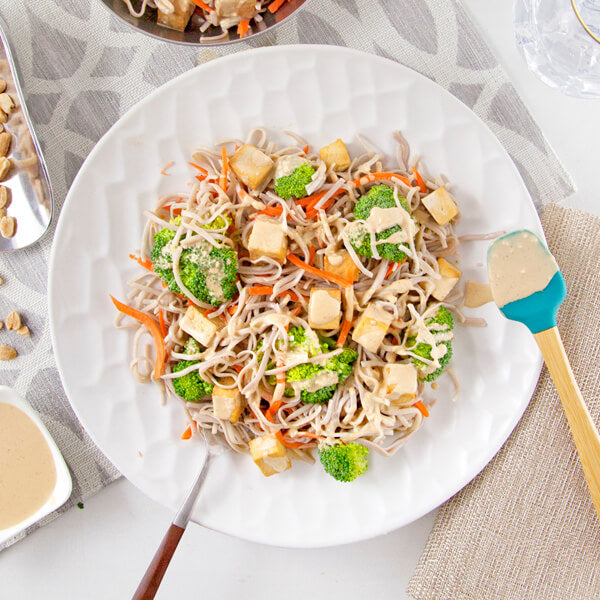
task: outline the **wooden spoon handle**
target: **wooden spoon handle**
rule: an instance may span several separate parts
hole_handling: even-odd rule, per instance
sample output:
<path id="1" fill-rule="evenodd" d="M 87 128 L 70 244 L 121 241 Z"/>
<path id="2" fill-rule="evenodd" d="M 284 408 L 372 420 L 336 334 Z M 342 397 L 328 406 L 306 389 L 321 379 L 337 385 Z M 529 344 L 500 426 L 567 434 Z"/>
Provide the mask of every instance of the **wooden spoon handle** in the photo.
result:
<path id="1" fill-rule="evenodd" d="M 557 326 L 534 334 L 535 339 L 541 351 L 562 402 L 584 473 L 597 514 L 600 518 L 600 436 L 584 401 L 565 352 Z"/>
<path id="2" fill-rule="evenodd" d="M 174 524 L 171 524 L 154 556 L 133 596 L 132 600 L 153 600 L 172 557 L 185 530 L 185 529 Z"/>

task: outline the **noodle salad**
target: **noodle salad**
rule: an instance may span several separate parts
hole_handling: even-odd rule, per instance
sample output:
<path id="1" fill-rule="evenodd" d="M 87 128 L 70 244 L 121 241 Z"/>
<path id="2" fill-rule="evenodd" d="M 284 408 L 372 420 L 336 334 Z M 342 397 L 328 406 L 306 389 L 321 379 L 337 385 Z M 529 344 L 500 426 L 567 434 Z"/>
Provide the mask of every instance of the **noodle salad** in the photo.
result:
<path id="1" fill-rule="evenodd" d="M 266 477 L 289 469 L 293 458 L 312 462 L 315 449 L 326 472 L 340 481 L 351 481 L 366 471 L 369 449 L 390 457 L 421 425 L 433 403 L 423 393 L 446 370 L 452 355 L 454 317 L 464 320 L 455 305 L 460 295 L 456 289 L 461 273 L 455 264 L 459 241 L 452 230 L 460 212 L 443 179 L 426 177 L 418 162 L 409 168 L 410 148 L 399 132 L 394 133 L 397 147 L 394 166 L 359 136 L 356 146 L 364 146 L 362 154 L 351 157 L 342 139 L 313 152 L 306 141 L 287 131 L 292 143 L 279 148 L 264 129 L 254 129 L 245 140 L 227 140 L 219 148 L 198 147 L 189 164 L 194 175 L 186 191 L 161 198 L 154 210 L 148 212 L 138 255 L 131 255 L 143 268 L 128 284 L 127 303 L 111 298 L 119 312 L 116 326 L 133 330 L 133 351 L 130 367 L 136 380 L 157 384 L 164 399 L 180 400 L 190 422 L 183 440 L 207 430 L 223 440 L 233 451 L 249 454 Z"/>
<path id="2" fill-rule="evenodd" d="M 208 41 L 213 42 L 227 39 L 229 30 L 235 30 L 240 39 L 253 32 L 252 25 L 258 30 L 267 12 L 275 15 L 289 0 L 123 0 L 131 16 L 138 18 L 143 17 L 149 10 L 156 10 L 156 21 L 158 25 L 179 31 L 184 31 L 187 27 L 194 28 L 204 35 L 210 28 L 217 28 L 222 32 L 218 35 L 201 36 L 199 41 Z"/>

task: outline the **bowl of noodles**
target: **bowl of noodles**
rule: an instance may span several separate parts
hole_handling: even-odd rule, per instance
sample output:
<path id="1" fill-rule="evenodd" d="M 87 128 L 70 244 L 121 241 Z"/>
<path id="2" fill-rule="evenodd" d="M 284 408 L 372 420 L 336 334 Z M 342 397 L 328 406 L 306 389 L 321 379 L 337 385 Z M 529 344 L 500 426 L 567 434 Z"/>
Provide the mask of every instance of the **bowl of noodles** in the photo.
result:
<path id="1" fill-rule="evenodd" d="M 527 405 L 540 371 L 540 356 L 532 337 L 488 304 L 476 310 L 463 307 L 464 282 L 485 278 L 486 238 L 520 226 L 542 234 L 536 212 L 516 168 L 497 139 L 466 106 L 425 77 L 389 60 L 340 47 L 292 46 L 251 50 L 207 63 L 169 82 L 127 112 L 95 147 L 75 179 L 64 204 L 53 241 L 48 288 L 51 337 L 59 372 L 71 405 L 91 438 L 127 479 L 156 501 L 175 509 L 182 500 L 202 458 L 203 433 L 224 449 L 212 463 L 192 519 L 208 527 L 257 542 L 293 547 L 326 546 L 364 539 L 409 524 L 453 495 L 483 468 L 505 441 Z"/>
<path id="2" fill-rule="evenodd" d="M 140 31 L 155 38 L 170 42 L 191 45 L 220 45 L 253 38 L 281 23 L 310 0 L 138 0 L 101 0 L 101 2 L 119 18 Z"/>

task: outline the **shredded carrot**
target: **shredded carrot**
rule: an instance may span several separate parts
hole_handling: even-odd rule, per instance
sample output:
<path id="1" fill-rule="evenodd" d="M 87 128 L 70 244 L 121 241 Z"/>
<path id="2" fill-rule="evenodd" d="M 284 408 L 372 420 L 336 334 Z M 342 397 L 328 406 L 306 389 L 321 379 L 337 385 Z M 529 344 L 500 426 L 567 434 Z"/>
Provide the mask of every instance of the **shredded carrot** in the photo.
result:
<path id="1" fill-rule="evenodd" d="M 315 207 L 318 203 L 321 198 L 326 194 L 328 190 L 314 194 L 308 197 L 313 198 L 306 206 L 306 216 L 311 216 L 317 215 L 317 210 Z M 329 199 L 320 207 L 324 210 L 330 206 L 333 202 L 336 196 L 346 193 L 346 188 L 341 188 L 335 191 Z M 314 213 L 311 215 L 309 213 Z"/>
<path id="2" fill-rule="evenodd" d="M 289 436 L 284 436 L 283 432 L 279 430 L 274 433 L 274 435 L 285 447 L 294 448 L 306 447 L 308 443 L 306 442 L 295 442 L 290 439 Z M 282 401 L 278 401 L 276 402 L 271 402 L 269 407 L 265 413 L 265 417 L 269 422 L 274 423 L 275 421 L 274 417 L 282 405 Z M 304 434 L 296 434 L 299 436 L 317 439 L 320 437 L 315 434 L 308 432 Z M 265 396 L 264 392 L 262 396 Z"/>
<path id="3" fill-rule="evenodd" d="M 344 320 L 342 324 L 336 345 L 339 347 L 343 347 L 353 324 L 352 321 Z"/>
<path id="4" fill-rule="evenodd" d="M 422 177 L 415 167 L 413 165 L 412 170 L 415 176 L 416 181 L 419 187 L 421 193 L 427 193 L 428 189 L 426 184 Z"/>
<path id="5" fill-rule="evenodd" d="M 304 448 L 309 446 L 313 442 L 295 442 L 288 436 L 286 436 L 280 431 L 275 432 L 275 437 L 285 446 L 291 448 Z M 311 437 L 313 436 L 304 435 L 303 437 Z M 297 435 L 300 436 L 300 434 Z"/>
<path id="6" fill-rule="evenodd" d="M 207 176 L 201 175 L 196 176 L 194 177 L 199 181 L 205 181 L 206 177 Z"/>
<path id="7" fill-rule="evenodd" d="M 120 302 L 112 296 L 109 296 L 117 309 L 122 313 L 133 318 L 146 325 L 153 338 L 156 348 L 156 356 L 154 372 L 154 378 L 157 379 L 161 376 L 164 366 L 165 360 L 165 344 L 158 324 L 146 314 Z"/>
<path id="8" fill-rule="evenodd" d="M 339 276 L 317 268 L 308 264 L 300 259 L 292 253 L 288 253 L 287 259 L 296 266 L 312 274 L 337 284 L 345 288 L 353 285 L 351 282 Z"/>
<path id="9" fill-rule="evenodd" d="M 385 278 L 389 277 L 395 270 L 398 264 L 397 262 L 391 262 L 388 267 L 388 268 L 384 277 Z"/>
<path id="10" fill-rule="evenodd" d="M 149 260 L 142 260 L 141 257 L 138 257 L 133 254 L 129 254 L 129 258 L 136 261 L 139 265 L 150 271 L 153 271 L 153 265 L 151 261 Z"/>
<path id="11" fill-rule="evenodd" d="M 248 288 L 248 296 L 273 295 L 273 287 L 267 286 L 253 286 Z M 277 293 L 275 297 L 283 297 L 289 295 L 293 301 L 300 302 L 300 298 L 297 293 L 291 290 L 284 290 L 284 291 Z"/>
<path id="12" fill-rule="evenodd" d="M 272 206 L 266 207 L 266 208 L 259 211 L 253 215 L 254 218 L 260 215 L 275 216 L 279 216 L 283 213 L 283 208 L 280 204 L 279 206 L 271 207 Z"/>
<path id="13" fill-rule="evenodd" d="M 303 153 L 306 154 L 307 154 L 309 149 L 309 145 L 307 144 L 303 149 Z"/>
<path id="14" fill-rule="evenodd" d="M 400 261 L 390 263 L 386 272 L 384 279 L 388 277 L 396 270 L 398 266 L 402 265 L 406 260 L 406 258 L 405 258 Z"/>
<path id="15" fill-rule="evenodd" d="M 219 186 L 225 193 L 227 189 L 228 160 L 227 151 L 225 145 L 222 148 L 222 169 L 221 174 L 219 180 Z"/>
<path id="16" fill-rule="evenodd" d="M 315 439 L 323 439 L 323 436 L 321 436 L 315 433 L 311 432 L 299 432 L 295 435 L 298 437 L 305 437 Z"/>
<path id="17" fill-rule="evenodd" d="M 308 264 L 312 266 L 314 265 L 314 261 L 316 256 L 316 249 L 315 247 L 311 245 L 309 248 L 309 259 Z"/>
<path id="18" fill-rule="evenodd" d="M 170 202 L 172 203 L 167 203 L 165 204 L 161 207 L 162 209 L 172 213 L 172 214 L 176 216 L 181 214 L 183 208 L 172 208 L 175 203 L 176 202 Z"/>
<path id="19" fill-rule="evenodd" d="M 405 177 L 395 173 L 383 172 L 375 172 L 363 176 L 353 181 L 354 186 L 357 187 L 361 186 L 377 181 L 390 181 L 393 179 L 397 179 L 401 181 L 410 187 L 413 187 L 409 179 Z"/>
<path id="20" fill-rule="evenodd" d="M 274 423 L 274 416 L 282 405 L 282 401 L 279 401 L 271 403 L 269 407 L 265 413 L 265 418 L 271 422 Z"/>
<path id="21" fill-rule="evenodd" d="M 237 152 L 240 148 L 239 144 L 235 144 L 234 151 Z"/>
<path id="22" fill-rule="evenodd" d="M 241 40 L 247 33 L 249 28 L 250 22 L 250 21 L 251 20 L 247 19 L 242 21 L 238 24 L 237 31 L 237 33 Z"/>
<path id="23" fill-rule="evenodd" d="M 417 401 L 417 402 L 412 405 L 419 410 L 422 414 L 425 417 L 429 417 L 429 412 L 427 408 L 424 403 L 420 400 Z"/>
<path id="24" fill-rule="evenodd" d="M 189 165 L 195 168 L 200 171 L 203 175 L 208 175 L 208 171 L 202 167 L 192 162 L 188 162 Z"/>
<path id="25" fill-rule="evenodd" d="M 269 5 L 268 9 L 270 12 L 274 14 L 285 2 L 285 0 L 275 0 Z"/>
<path id="26" fill-rule="evenodd" d="M 249 288 L 248 289 L 248 296 L 267 295 L 271 295 L 273 292 L 273 288 L 268 286 L 253 286 Z"/>
<path id="27" fill-rule="evenodd" d="M 242 369 L 241 365 L 235 364 L 231 366 L 233 367 L 233 368 L 238 374 L 241 373 Z"/>
<path id="28" fill-rule="evenodd" d="M 192 430 L 191 426 L 188 426 L 187 428 L 181 436 L 182 441 L 183 440 L 187 440 L 191 438 L 192 436 Z"/>
<path id="29" fill-rule="evenodd" d="M 162 175 L 168 176 L 170 174 L 166 173 L 166 171 L 167 169 L 174 164 L 173 161 L 170 161 L 164 166 L 160 173 Z"/>
<path id="30" fill-rule="evenodd" d="M 166 337 L 168 333 L 168 329 L 167 329 L 164 317 L 164 312 L 161 308 L 161 310 L 159 310 L 159 325 L 161 333 L 164 339 Z"/>
<path id="31" fill-rule="evenodd" d="M 214 8 L 205 3 L 203 0 L 192 0 L 193 3 L 200 8 L 206 11 L 210 12 L 214 10 Z"/>
<path id="32" fill-rule="evenodd" d="M 227 309 L 229 314 L 232 316 L 234 315 L 237 309 L 237 305 L 232 305 Z"/>

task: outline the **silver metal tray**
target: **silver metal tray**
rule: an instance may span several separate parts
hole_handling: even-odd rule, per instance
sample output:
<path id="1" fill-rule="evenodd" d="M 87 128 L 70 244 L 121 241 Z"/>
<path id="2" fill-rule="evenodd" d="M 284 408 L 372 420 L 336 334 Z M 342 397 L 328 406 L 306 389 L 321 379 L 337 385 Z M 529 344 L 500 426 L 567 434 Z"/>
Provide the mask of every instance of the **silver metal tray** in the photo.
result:
<path id="1" fill-rule="evenodd" d="M 15 105 L 3 126 L 12 138 L 8 156 L 11 162 L 10 169 L 0 184 L 8 189 L 9 203 L 5 208 L 7 216 L 16 218 L 16 228 L 13 237 L 0 237 L 0 251 L 10 251 L 26 247 L 38 241 L 47 230 L 52 218 L 53 203 L 52 192 L 44 159 L 33 129 L 19 81 L 16 60 L 11 50 L 6 23 L 0 17 L 0 78 L 7 82 L 6 93 L 10 95 Z"/>

